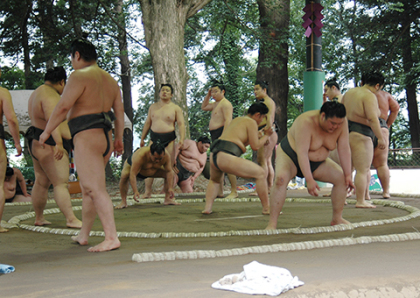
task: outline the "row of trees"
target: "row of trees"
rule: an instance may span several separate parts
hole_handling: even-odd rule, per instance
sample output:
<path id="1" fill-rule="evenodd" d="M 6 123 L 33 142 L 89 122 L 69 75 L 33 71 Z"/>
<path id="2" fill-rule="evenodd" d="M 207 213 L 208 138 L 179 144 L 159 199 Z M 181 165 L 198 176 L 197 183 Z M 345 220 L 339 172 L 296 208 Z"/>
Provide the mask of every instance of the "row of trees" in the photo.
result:
<path id="1" fill-rule="evenodd" d="M 305 67 L 305 39 L 302 24 L 304 1 L 276 0 L 138 0 L 99 0 L 88 2 L 69 0 L 29 0 L 21 2 L 5 0 L 0 3 L 0 46 L 4 56 L 14 63 L 10 68 L 3 67 L 3 85 L 11 89 L 35 89 L 41 82 L 46 68 L 55 65 L 64 65 L 70 70 L 67 47 L 74 37 L 87 36 L 97 46 L 100 58 L 99 65 L 120 79 L 126 113 L 135 125 L 135 133 L 140 133 L 149 105 L 157 99 L 157 87 L 169 81 L 175 88 L 174 101 L 181 106 L 193 129 L 186 132 L 193 138 L 207 132 L 209 115 L 201 111 L 200 106 L 212 79 L 223 80 L 227 88 L 226 96 L 235 105 L 235 116 L 241 115 L 253 99 L 252 88 L 256 78 L 269 81 L 269 93 L 279 107 L 276 119 L 280 126 L 279 138 L 286 134 L 288 125 L 302 112 L 303 74 Z M 323 66 L 328 78 L 336 77 L 344 89 L 357 85 L 363 71 L 379 69 L 387 76 L 386 90 L 391 92 L 400 101 L 402 113 L 393 127 L 391 144 L 392 148 L 405 147 L 420 147 L 420 129 L 417 99 L 420 67 L 419 34 L 420 3 L 414 0 L 390 1 L 371 0 L 349 1 L 326 0 L 321 2 L 324 7 L 323 50 Z M 140 86 L 137 111 L 132 110 L 131 89 L 133 85 Z M 130 154 L 132 147 L 132 133 L 125 136 L 125 153 Z"/>

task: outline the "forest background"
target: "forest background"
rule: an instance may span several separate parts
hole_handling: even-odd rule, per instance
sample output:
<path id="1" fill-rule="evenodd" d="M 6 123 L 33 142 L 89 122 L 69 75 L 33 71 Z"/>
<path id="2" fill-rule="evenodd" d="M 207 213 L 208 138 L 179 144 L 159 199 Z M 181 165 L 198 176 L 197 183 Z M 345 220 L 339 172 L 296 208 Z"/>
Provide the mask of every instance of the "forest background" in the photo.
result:
<path id="1" fill-rule="evenodd" d="M 234 117 L 244 115 L 247 108 L 254 100 L 253 87 L 256 79 L 269 82 L 269 95 L 277 104 L 276 120 L 280 126 L 279 141 L 284 136 L 294 119 L 303 112 L 303 75 L 306 69 L 306 38 L 302 27 L 305 1 L 273 0 L 99 0 L 88 1 L 64 0 L 3 0 L 0 4 L 0 64 L 2 71 L 1 86 L 11 90 L 34 89 L 41 85 L 47 67 L 64 66 L 70 75 L 71 69 L 68 47 L 75 37 L 86 37 L 96 46 L 99 55 L 98 64 L 119 81 L 122 90 L 125 112 L 133 124 L 133 131 L 126 130 L 124 136 L 124 154 L 122 159 L 112 159 L 107 172 L 109 177 L 118 175 L 121 164 L 138 144 L 133 144 L 133 135 L 140 136 L 149 106 L 158 99 L 158 90 L 161 83 L 170 83 L 175 87 L 173 99 L 184 110 L 188 138 L 195 139 L 208 132 L 209 113 L 201 110 L 201 104 L 213 80 L 222 81 L 227 88 L 226 97 L 234 105 Z M 420 2 L 415 0 L 387 1 L 381 0 L 341 1 L 321 0 L 323 6 L 322 51 L 322 65 L 327 79 L 336 78 L 343 92 L 358 85 L 362 73 L 373 70 L 381 71 L 386 79 L 385 90 L 391 93 L 398 101 L 401 107 L 398 118 L 391 128 L 390 148 L 420 148 L 419 102 L 418 98 L 420 82 Z M 31 158 L 27 155 L 17 163 L 20 168 L 31 168 Z M 11 149 L 13 145 L 9 142 L 7 146 Z"/>

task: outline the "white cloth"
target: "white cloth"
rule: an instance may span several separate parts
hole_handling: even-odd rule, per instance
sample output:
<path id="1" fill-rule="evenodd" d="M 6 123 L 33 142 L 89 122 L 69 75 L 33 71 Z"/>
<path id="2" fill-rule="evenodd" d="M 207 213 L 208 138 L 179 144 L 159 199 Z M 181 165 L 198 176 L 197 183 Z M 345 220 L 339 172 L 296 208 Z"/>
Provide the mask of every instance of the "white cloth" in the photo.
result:
<path id="1" fill-rule="evenodd" d="M 16 269 L 12 266 L 4 264 L 0 264 L 0 274 L 4 274 L 14 272 L 15 270 Z"/>
<path id="2" fill-rule="evenodd" d="M 257 294 L 261 295 L 264 294 L 272 296 L 277 296 L 289 290 L 304 284 L 302 281 L 299 281 L 298 277 L 293 277 L 288 269 L 266 265 L 254 261 L 243 266 L 244 270 L 243 272 L 236 274 L 230 274 L 225 276 L 221 279 L 213 283 L 212 287 L 216 289 L 227 290 L 248 294 Z"/>

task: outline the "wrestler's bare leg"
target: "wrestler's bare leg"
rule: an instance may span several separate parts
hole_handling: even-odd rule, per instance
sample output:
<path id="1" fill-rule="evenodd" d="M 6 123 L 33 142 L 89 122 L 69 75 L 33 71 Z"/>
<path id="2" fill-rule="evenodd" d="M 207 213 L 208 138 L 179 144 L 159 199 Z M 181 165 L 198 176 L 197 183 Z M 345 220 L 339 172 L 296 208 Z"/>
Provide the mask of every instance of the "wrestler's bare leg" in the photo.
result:
<path id="1" fill-rule="evenodd" d="M 37 185 L 38 176 L 40 176 L 42 185 L 48 192 L 49 183 L 45 180 L 48 179 L 53 186 L 54 198 L 59 208 L 65 217 L 67 227 L 74 228 L 81 228 L 82 223 L 74 214 L 72 207 L 70 194 L 68 189 L 69 169 L 68 171 L 69 159 L 68 155 L 66 152 L 60 160 L 55 160 L 53 156 L 53 147 L 49 146 L 44 146 L 44 149 L 40 146 L 38 141 L 33 140 L 32 145 L 32 151 L 39 161 L 34 160 L 34 170 L 35 168 L 36 161 L 39 166 L 35 171 L 36 176 L 35 183 Z M 41 189 L 39 195 L 43 195 L 41 191 L 46 191 Z"/>
<path id="2" fill-rule="evenodd" d="M 386 199 L 390 198 L 389 188 L 390 182 L 390 173 L 388 165 L 389 140 L 389 131 L 385 128 L 381 128 L 384 137 L 386 141 L 386 146 L 384 150 L 382 150 L 377 147 L 374 151 L 374 156 L 372 164 L 376 169 L 378 177 L 381 183 L 383 191 L 383 198 Z"/>
<path id="3" fill-rule="evenodd" d="M 173 183 L 173 181 L 169 181 L 166 179 L 164 179 L 164 185 L 163 189 L 165 194 L 164 205 L 181 205 L 181 203 L 177 202 L 175 199 L 175 197 L 170 195 L 168 191 L 170 182 L 171 183 Z M 165 177 L 165 173 L 161 173 L 157 172 L 161 175 Z"/>
<path id="4" fill-rule="evenodd" d="M 98 215 L 103 227 L 105 235 L 105 240 L 99 244 L 88 249 L 89 252 L 98 252 L 107 251 L 119 248 L 121 244 L 117 235 L 112 202 L 106 190 L 105 170 L 105 166 L 113 150 L 111 142 L 110 152 L 103 158 L 103 154 L 107 146 L 106 140 L 104 134 L 103 129 L 90 129 L 78 133 L 73 139 L 75 147 L 75 160 L 76 166 L 84 192 L 82 211 L 83 225 L 77 240 L 81 244 L 86 243 L 95 217 L 94 209 Z M 109 132 L 109 139 L 112 140 L 111 132 Z"/>
<path id="5" fill-rule="evenodd" d="M 29 197 L 22 195 L 15 195 L 14 200 L 13 198 L 13 202 L 32 202 L 32 200 L 31 196 L 27 196 Z"/>
<path id="6" fill-rule="evenodd" d="M 321 164 L 313 174 L 314 179 L 324 182 L 331 183 L 333 184 L 331 195 L 331 199 L 333 210 L 331 225 L 344 224 L 350 224 L 350 222 L 346 220 L 342 217 L 343 210 L 345 203 L 347 192 L 347 187 L 345 183 L 345 178 L 341 167 L 336 163 L 329 158 L 327 158 L 325 162 Z"/>
<path id="7" fill-rule="evenodd" d="M 187 178 L 189 179 L 180 182 L 179 184 L 180 190 L 181 188 L 182 193 L 193 193 L 193 185 L 191 183 L 191 177 Z"/>
<path id="8" fill-rule="evenodd" d="M 96 211 L 92 201 L 89 196 L 84 190 L 82 185 L 80 185 L 82 193 L 82 216 L 83 222 L 82 227 L 78 235 L 76 236 L 72 236 L 71 239 L 79 244 L 83 246 L 88 244 L 88 240 L 90 232 L 93 226 L 96 216 Z"/>
<path id="9" fill-rule="evenodd" d="M 266 230 L 270 230 L 277 229 L 278 218 L 281 213 L 282 209 L 284 205 L 287 193 L 287 186 L 289 182 L 292 178 L 296 176 L 297 169 L 293 162 L 284 152 L 279 145 L 276 151 L 276 165 L 274 185 L 273 185 L 270 196 L 270 216 L 268 226 L 267 224 Z"/>
<path id="10" fill-rule="evenodd" d="M 0 169 L 4 169 L 0 172 L 0 233 L 8 232 L 8 230 L 2 227 L 1 226 L 1 221 L 4 209 L 5 203 L 6 197 L 5 199 L 4 186 L 4 182 L 5 180 L 7 163 L 6 150 L 5 144 L 3 139 L 0 139 Z"/>
<path id="11" fill-rule="evenodd" d="M 373 155 L 373 144 L 371 138 L 355 132 L 350 132 L 349 137 L 353 165 L 356 171 L 354 182 L 356 189 L 356 208 L 377 208 L 374 205 L 366 201 L 366 190 L 368 186 L 367 179 L 368 175 L 370 172 L 370 166 L 372 161 Z"/>
<path id="12" fill-rule="evenodd" d="M 228 174 L 227 174 L 231 187 L 231 193 L 225 198 L 228 199 L 236 198 L 238 197 L 237 188 L 237 180 L 236 175 Z"/>
<path id="13" fill-rule="evenodd" d="M 35 213 L 35 225 L 38 226 L 48 225 L 52 223 L 48 221 L 44 218 L 43 210 L 44 211 L 47 202 L 48 196 L 48 189 L 51 184 L 50 180 L 48 178 L 37 160 L 33 159 L 33 163 L 35 175 L 36 178 L 32 190 L 32 203 Z"/>
<path id="14" fill-rule="evenodd" d="M 211 214 L 212 212 L 212 206 L 218 194 L 220 188 L 220 184 L 224 183 L 223 182 L 224 174 L 218 169 L 214 166 L 212 157 L 213 153 L 211 153 L 210 156 L 210 177 L 206 192 L 206 199 L 205 209 L 201 212 L 204 214 Z"/>
<path id="15" fill-rule="evenodd" d="M 129 177 L 131 166 L 125 161 L 122 172 L 121 171 L 121 176 L 119 184 L 119 188 L 121 197 L 121 203 L 114 208 L 116 209 L 120 209 L 128 207 L 126 197 L 127 199 L 127 195 L 129 186 Z"/>

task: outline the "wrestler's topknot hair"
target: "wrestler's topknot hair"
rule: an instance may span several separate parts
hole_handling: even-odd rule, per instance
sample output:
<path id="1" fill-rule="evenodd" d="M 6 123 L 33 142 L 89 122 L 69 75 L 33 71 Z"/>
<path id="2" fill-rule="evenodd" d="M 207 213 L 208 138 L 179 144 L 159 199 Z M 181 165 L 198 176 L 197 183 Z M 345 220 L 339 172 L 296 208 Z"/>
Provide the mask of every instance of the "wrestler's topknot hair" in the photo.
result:
<path id="1" fill-rule="evenodd" d="M 362 78 L 361 79 L 363 84 L 365 85 L 374 86 L 377 84 L 378 84 L 381 86 L 383 86 L 385 82 L 385 78 L 384 77 L 380 72 L 376 71 L 370 71 L 372 72 L 362 74 Z"/>
<path id="2" fill-rule="evenodd" d="M 257 80 L 254 85 L 259 85 L 262 89 L 266 89 L 267 94 L 268 92 L 268 87 L 269 83 L 267 81 Z"/>
<path id="3" fill-rule="evenodd" d="M 45 81 L 49 81 L 54 84 L 55 84 L 64 80 L 65 83 L 67 78 L 66 72 L 62 66 L 58 66 L 60 67 L 56 67 L 48 69 L 45 75 L 44 79 Z"/>
<path id="4" fill-rule="evenodd" d="M 261 102 L 255 102 L 257 103 L 253 103 L 249 108 L 247 112 L 248 114 L 253 115 L 257 113 L 259 113 L 262 115 L 266 115 L 269 111 L 268 107 L 263 103 Z"/>
<path id="5" fill-rule="evenodd" d="M 165 148 L 164 144 L 163 144 L 158 140 L 150 146 L 150 150 L 152 155 L 156 152 L 159 155 L 163 153 L 165 153 Z"/>
<path id="6" fill-rule="evenodd" d="M 6 176 L 8 177 L 13 176 L 14 172 L 14 169 L 8 166 L 7 165 L 6 172 Z"/>
<path id="7" fill-rule="evenodd" d="M 346 117 L 346 111 L 345 106 L 337 101 L 328 101 L 323 104 L 321 108 L 320 113 L 325 113 L 325 117 L 326 119 L 335 117 L 339 118 L 343 118 Z"/>
<path id="8" fill-rule="evenodd" d="M 77 38 L 77 39 L 73 41 L 70 47 L 70 52 L 73 57 L 77 51 L 80 55 L 82 59 L 88 62 L 95 61 L 97 60 L 97 54 L 95 46 L 89 41 L 87 39 L 81 38 Z"/>
<path id="9" fill-rule="evenodd" d="M 159 91 L 159 93 L 161 89 L 166 86 L 170 88 L 171 90 L 171 94 L 173 94 L 173 88 L 171 84 L 167 83 L 165 84 L 161 84 Z"/>
<path id="10" fill-rule="evenodd" d="M 209 144 L 211 143 L 210 139 L 206 136 L 200 136 L 202 137 L 198 138 L 197 142 L 202 142 L 204 144 L 208 143 Z"/>
<path id="11" fill-rule="evenodd" d="M 326 80 L 325 86 L 329 87 L 330 89 L 333 85 L 334 86 L 340 91 L 340 87 L 336 80 L 335 76 L 334 78 L 327 81 Z"/>

